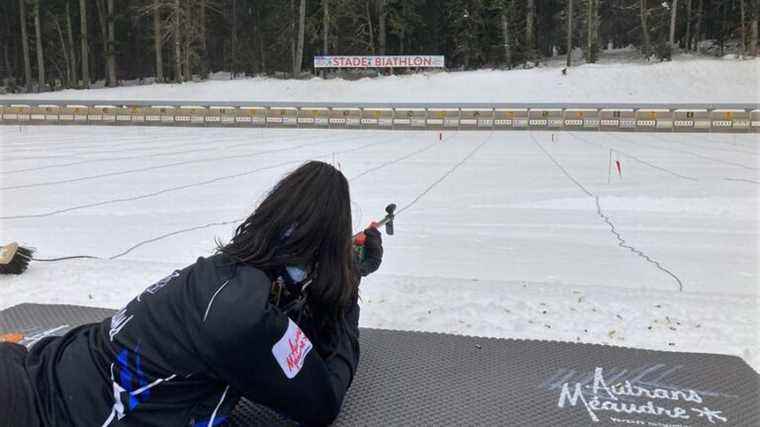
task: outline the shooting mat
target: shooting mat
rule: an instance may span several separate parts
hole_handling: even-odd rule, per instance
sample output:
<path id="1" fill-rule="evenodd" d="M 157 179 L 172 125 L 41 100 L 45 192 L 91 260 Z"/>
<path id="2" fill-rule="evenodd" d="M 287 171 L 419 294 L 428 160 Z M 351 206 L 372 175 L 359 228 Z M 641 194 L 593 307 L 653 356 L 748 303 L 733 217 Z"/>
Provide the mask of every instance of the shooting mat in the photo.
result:
<path id="1" fill-rule="evenodd" d="M 643 350 L 608 346 L 549 341 L 482 338 L 430 333 L 361 329 L 361 364 L 335 425 L 347 426 L 440 425 L 504 425 L 541 426 L 636 425 L 666 427 L 685 426 L 760 426 L 760 376 L 740 358 L 733 356 Z M 21 304 L 0 312 L 0 334 L 17 332 L 32 340 L 47 333 L 58 335 L 79 324 L 99 321 L 113 314 L 114 310 L 64 305 Z M 233 426 L 293 425 L 269 409 L 242 400 L 232 421 Z"/>

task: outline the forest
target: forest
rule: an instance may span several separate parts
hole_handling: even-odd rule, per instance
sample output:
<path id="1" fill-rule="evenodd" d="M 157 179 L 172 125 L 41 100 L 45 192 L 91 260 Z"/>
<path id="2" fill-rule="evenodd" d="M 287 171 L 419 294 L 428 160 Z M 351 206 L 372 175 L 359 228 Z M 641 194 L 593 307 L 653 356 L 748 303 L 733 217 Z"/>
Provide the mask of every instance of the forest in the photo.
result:
<path id="1" fill-rule="evenodd" d="M 447 70 L 533 67 L 552 57 L 562 57 L 572 67 L 581 51 L 583 62 L 596 62 L 602 49 L 632 47 L 646 60 L 667 61 L 675 51 L 720 56 L 731 53 L 744 57 L 757 55 L 760 0 L 227 0 L 1 0 L 0 5 L 0 35 L 3 41 L 0 62 L 1 87 L 4 92 L 33 92 L 71 88 L 91 88 L 96 82 L 113 87 L 128 81 L 180 82 L 207 78 L 211 72 L 226 71 L 236 75 L 266 75 L 297 78 L 313 76 L 312 60 L 315 55 L 394 55 L 411 54 L 444 55 Z"/>

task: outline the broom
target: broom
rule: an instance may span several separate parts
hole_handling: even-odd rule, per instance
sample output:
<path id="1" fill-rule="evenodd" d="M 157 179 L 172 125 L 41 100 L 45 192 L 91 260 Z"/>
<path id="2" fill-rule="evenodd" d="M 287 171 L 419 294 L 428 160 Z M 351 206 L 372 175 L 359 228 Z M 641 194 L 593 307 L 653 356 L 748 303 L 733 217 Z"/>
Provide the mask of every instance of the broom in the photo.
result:
<path id="1" fill-rule="evenodd" d="M 33 257 L 34 249 L 20 246 L 16 241 L 4 246 L 0 246 L 0 274 L 21 274 L 27 270 L 28 266 L 31 261 L 52 262 L 73 259 L 100 259 L 99 257 L 84 255 L 71 256 L 56 258 L 37 258 Z"/>
<path id="2" fill-rule="evenodd" d="M 22 274 L 27 268 L 29 263 L 33 258 L 33 254 L 34 250 L 19 245 L 15 242 L 10 243 L 10 244 L 0 247 L 0 274 Z"/>

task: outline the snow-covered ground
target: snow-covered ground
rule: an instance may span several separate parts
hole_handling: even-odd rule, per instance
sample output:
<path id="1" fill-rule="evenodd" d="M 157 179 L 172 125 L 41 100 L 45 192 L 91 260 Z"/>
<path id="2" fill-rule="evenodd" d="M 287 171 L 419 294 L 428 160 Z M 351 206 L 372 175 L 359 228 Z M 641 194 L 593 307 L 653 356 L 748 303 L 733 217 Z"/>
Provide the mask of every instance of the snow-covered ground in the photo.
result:
<path id="1" fill-rule="evenodd" d="M 362 326 L 447 332 L 486 336 L 568 340 L 666 350 L 736 354 L 760 370 L 760 290 L 758 218 L 760 151 L 757 135 L 608 133 L 446 132 L 442 143 L 435 132 L 98 127 L 0 127 L 0 243 L 15 240 L 37 248 L 40 258 L 84 254 L 115 259 L 36 263 L 21 277 L 0 276 L 0 309 L 22 302 L 57 302 L 118 308 L 154 281 L 214 250 L 214 238 L 229 239 L 237 219 L 243 218 L 272 184 L 307 158 L 335 162 L 351 180 L 356 228 L 383 214 L 386 203 L 395 202 L 402 209 L 461 161 L 467 160 L 398 217 L 395 236 L 385 238 L 386 255 L 381 271 L 362 282 Z M 254 80 L 181 85 L 182 97 L 211 98 L 215 84 L 254 88 Z M 730 78 L 728 88 L 713 93 L 711 100 L 746 101 L 750 95 Z M 122 98 L 138 97 L 138 90 L 152 98 L 171 98 L 171 88 L 121 88 Z M 692 100 L 666 92 L 645 100 L 696 101 L 712 95 L 695 88 Z M 358 83 L 355 98 L 371 98 L 373 81 Z M 621 161 L 622 177 L 609 172 L 611 148 L 613 159 Z M 429 99 L 462 97 L 456 91 L 440 95 L 435 89 Z M 526 91 L 521 85 L 508 84 L 494 92 Z M 584 71 L 582 66 L 565 81 L 553 75 L 552 82 L 566 84 Z M 435 81 L 439 76 L 397 78 L 411 82 Z M 477 72 L 469 76 L 496 79 L 500 72 Z M 116 96 L 106 90 L 87 93 L 88 98 Z M 262 84 L 260 100 L 278 93 Z M 605 99 L 626 102 L 604 88 Z M 576 100 L 581 99 L 579 89 L 564 93 Z M 746 61 L 736 67 L 757 67 L 758 62 Z M 545 89 L 537 92 L 536 98 L 550 99 Z M 329 98 L 341 100 L 337 88 Z M 544 85 L 539 69 L 535 82 Z M 640 91 L 658 91 L 644 84 Z M 338 87 L 343 82 L 319 82 Z M 279 82 L 297 86 L 302 82 Z"/>
<path id="2" fill-rule="evenodd" d="M 631 62 L 635 53 L 627 49 L 603 53 L 600 64 L 586 64 L 571 68 L 567 76 L 561 74 L 562 60 L 550 60 L 547 66 L 535 69 L 503 71 L 493 70 L 447 73 L 441 72 L 401 76 L 391 76 L 350 81 L 338 79 L 284 80 L 268 78 L 255 78 L 226 81 L 209 81 L 196 83 L 137 86 L 85 91 L 71 90 L 33 95 L 7 95 L 3 98 L 86 99 L 117 100 L 122 99 L 145 100 L 274 101 L 375 102 L 656 102 L 670 103 L 707 102 L 760 103 L 760 59 L 746 60 L 695 58 L 688 55 L 676 56 L 672 62 L 652 63 Z"/>

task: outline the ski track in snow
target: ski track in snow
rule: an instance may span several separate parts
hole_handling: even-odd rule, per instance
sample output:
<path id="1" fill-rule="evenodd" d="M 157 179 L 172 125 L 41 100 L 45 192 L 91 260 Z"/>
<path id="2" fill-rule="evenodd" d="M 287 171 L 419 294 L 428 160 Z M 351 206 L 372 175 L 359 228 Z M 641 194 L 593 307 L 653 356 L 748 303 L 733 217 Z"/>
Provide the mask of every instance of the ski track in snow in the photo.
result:
<path id="1" fill-rule="evenodd" d="M 278 178 L 304 160 L 318 156 L 339 166 L 352 181 L 355 227 L 383 214 L 387 202 L 404 206 L 419 200 L 397 218 L 395 236 L 384 236 L 386 254 L 381 271 L 362 282 L 362 326 L 512 338 L 554 339 L 675 351 L 711 352 L 738 355 L 760 370 L 758 275 L 758 207 L 757 136 L 749 135 L 670 134 L 666 140 L 649 134 L 561 133 L 531 133 L 572 176 L 600 198 L 605 214 L 629 243 L 680 274 L 685 292 L 674 291 L 673 280 L 621 247 L 597 214 L 593 199 L 582 193 L 538 150 L 527 133 L 444 132 L 444 142 L 437 142 L 438 132 L 294 130 L 73 127 L 0 127 L 0 170 L 22 173 L 0 173 L 0 187 L 9 188 L 44 182 L 61 183 L 0 191 L 0 217 L 55 211 L 67 206 L 90 206 L 42 218 L 0 219 L 0 242 L 17 240 L 37 248 L 39 257 L 78 255 L 119 256 L 116 260 L 75 260 L 56 263 L 33 263 L 28 273 L 17 277 L 0 276 L 0 309 L 24 302 L 80 304 L 118 308 L 154 281 L 212 251 L 215 237 L 226 240 L 236 225 L 229 220 L 243 218 Z M 18 158 L 25 147 L 46 147 L 37 154 L 71 153 L 62 141 L 88 140 L 77 162 Z M 621 151 L 622 175 L 608 175 L 609 148 Z M 207 184 L 131 201 L 129 195 L 153 193 L 162 188 L 179 188 L 198 181 Z M 209 149 L 171 153 L 179 145 Z M 120 146 L 146 148 L 125 155 Z M 122 203 L 97 205 L 96 201 L 121 199 Z M 247 156 L 258 151 L 276 150 L 260 156 Z"/>

